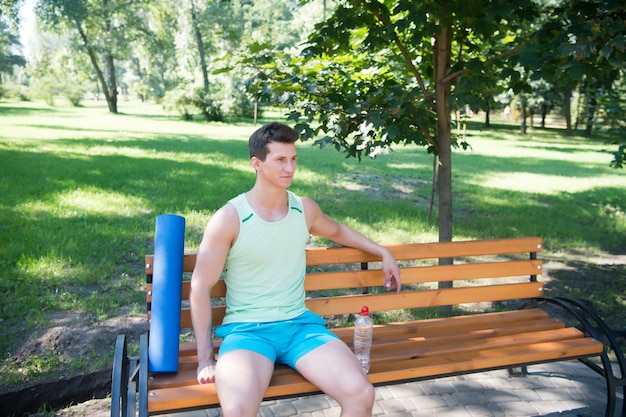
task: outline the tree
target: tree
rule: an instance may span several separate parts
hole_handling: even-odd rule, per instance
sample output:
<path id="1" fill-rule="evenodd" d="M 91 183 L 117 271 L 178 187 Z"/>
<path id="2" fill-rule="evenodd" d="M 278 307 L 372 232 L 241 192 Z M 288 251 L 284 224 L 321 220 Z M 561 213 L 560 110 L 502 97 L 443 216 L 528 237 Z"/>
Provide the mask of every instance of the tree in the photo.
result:
<path id="1" fill-rule="evenodd" d="M 304 140 L 323 133 L 320 143 L 332 145 L 347 152 L 349 156 L 375 155 L 383 148 L 402 143 L 417 143 L 436 155 L 436 180 L 439 214 L 439 241 L 452 240 L 452 148 L 460 145 L 452 133 L 450 116 L 453 109 L 467 106 L 484 108 L 489 99 L 483 92 L 495 90 L 494 70 L 501 66 L 503 76 L 518 79 L 519 75 L 512 65 L 505 66 L 506 60 L 522 48 L 527 37 L 529 23 L 536 17 L 536 9 L 531 1 L 498 0 L 458 1 L 454 0 L 417 2 L 401 0 L 387 2 L 355 0 L 347 0 L 336 9 L 335 13 L 317 27 L 303 58 L 295 60 L 288 71 L 274 76 L 274 90 L 281 99 L 295 108 L 292 114 Z"/>
<path id="2" fill-rule="evenodd" d="M 552 14 L 553 18 L 545 25 L 541 33 L 543 39 L 553 40 L 550 54 L 546 55 L 544 61 L 550 65 L 555 65 L 558 72 L 556 79 L 570 80 L 578 76 L 586 102 L 583 112 L 586 116 L 585 132 L 590 135 L 595 121 L 602 127 L 608 127 L 607 132 L 612 138 L 612 142 L 618 145 L 612 165 L 623 168 L 625 141 L 624 136 L 626 128 L 623 124 L 625 110 L 623 96 L 615 92 L 623 92 L 624 69 L 623 64 L 626 59 L 626 5 L 621 0 L 563 0 L 558 2 Z M 566 91 L 573 90 L 571 83 L 567 83 Z"/>
<path id="3" fill-rule="evenodd" d="M 4 18 L 8 21 L 12 23 L 15 30 L 19 23 L 19 11 L 22 4 L 22 0 L 0 0 L 0 18 Z"/>
<path id="4" fill-rule="evenodd" d="M 20 45 L 17 37 L 11 32 L 9 27 L 3 18 L 0 16 L 0 85 L 3 85 L 3 74 L 12 74 L 15 66 L 24 66 L 26 62 L 24 57 L 14 52 L 16 48 Z"/>
<path id="5" fill-rule="evenodd" d="M 35 11 L 41 20 L 50 30 L 62 32 L 68 30 L 73 31 L 78 49 L 86 52 L 103 91 L 110 113 L 117 113 L 118 85 L 116 70 L 116 60 L 127 58 L 129 54 L 127 40 L 133 38 L 142 20 L 138 17 L 138 12 L 141 2 L 129 2 L 121 0 L 39 0 Z"/>

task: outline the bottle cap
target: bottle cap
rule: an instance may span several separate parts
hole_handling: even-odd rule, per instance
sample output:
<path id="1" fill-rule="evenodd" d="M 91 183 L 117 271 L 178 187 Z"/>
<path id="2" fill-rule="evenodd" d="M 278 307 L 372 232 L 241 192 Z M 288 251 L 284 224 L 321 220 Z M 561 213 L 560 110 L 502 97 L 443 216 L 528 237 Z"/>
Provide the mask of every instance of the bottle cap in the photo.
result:
<path id="1" fill-rule="evenodd" d="M 368 306 L 363 306 L 361 310 L 361 316 L 368 316 L 369 314 L 369 310 Z"/>

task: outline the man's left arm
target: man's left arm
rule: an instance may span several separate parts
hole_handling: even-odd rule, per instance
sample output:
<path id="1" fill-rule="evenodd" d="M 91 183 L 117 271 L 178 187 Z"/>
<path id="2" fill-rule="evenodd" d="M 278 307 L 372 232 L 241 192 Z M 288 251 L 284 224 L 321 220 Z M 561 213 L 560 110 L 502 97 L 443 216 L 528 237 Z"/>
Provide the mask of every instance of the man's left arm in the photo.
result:
<path id="1" fill-rule="evenodd" d="M 319 206 L 310 198 L 303 197 L 304 210 L 307 221 L 307 225 L 311 234 L 329 239 L 342 246 L 350 247 L 360 249 L 373 255 L 381 257 L 382 263 L 382 268 L 385 278 L 385 286 L 388 290 L 395 289 L 398 293 L 401 288 L 400 270 L 392 253 L 386 248 L 371 240 L 352 228 L 333 219 L 324 213 Z"/>

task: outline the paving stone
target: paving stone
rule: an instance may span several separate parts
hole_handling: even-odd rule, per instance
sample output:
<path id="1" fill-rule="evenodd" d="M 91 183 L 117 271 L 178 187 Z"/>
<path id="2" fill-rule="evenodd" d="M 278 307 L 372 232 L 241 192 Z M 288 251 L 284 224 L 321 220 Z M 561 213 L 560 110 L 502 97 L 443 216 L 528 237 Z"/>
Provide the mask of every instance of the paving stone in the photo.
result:
<path id="1" fill-rule="evenodd" d="M 438 408 L 446 407 L 448 404 L 441 395 L 434 394 L 430 395 L 418 396 L 411 399 L 414 404 L 416 410 L 424 410 Z"/>

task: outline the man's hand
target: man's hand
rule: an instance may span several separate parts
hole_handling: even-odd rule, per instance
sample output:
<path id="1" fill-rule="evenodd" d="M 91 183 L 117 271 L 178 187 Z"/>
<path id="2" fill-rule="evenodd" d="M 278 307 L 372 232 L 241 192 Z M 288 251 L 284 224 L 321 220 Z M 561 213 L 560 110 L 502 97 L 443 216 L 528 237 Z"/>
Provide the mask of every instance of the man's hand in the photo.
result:
<path id="1" fill-rule="evenodd" d="M 208 362 L 206 363 L 200 363 L 197 370 L 197 380 L 199 384 L 211 383 L 215 382 L 215 372 L 216 362 Z"/>
<path id="2" fill-rule="evenodd" d="M 385 287 L 387 291 L 391 290 L 396 289 L 396 292 L 400 292 L 401 288 L 400 270 L 395 259 L 391 253 L 387 252 L 382 259 L 382 269 L 384 274 L 385 280 Z"/>

